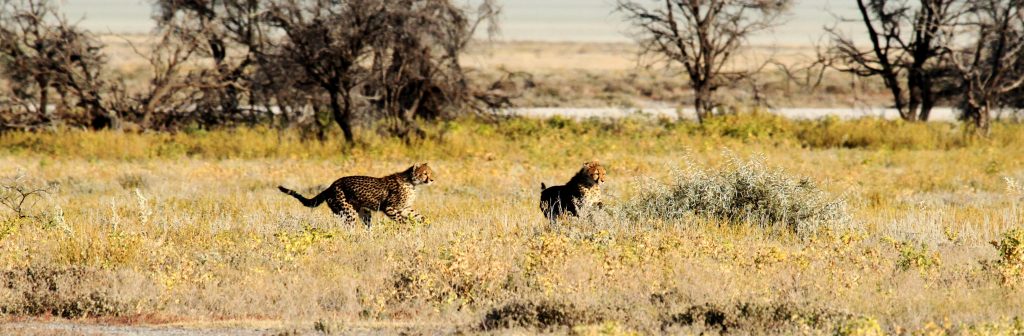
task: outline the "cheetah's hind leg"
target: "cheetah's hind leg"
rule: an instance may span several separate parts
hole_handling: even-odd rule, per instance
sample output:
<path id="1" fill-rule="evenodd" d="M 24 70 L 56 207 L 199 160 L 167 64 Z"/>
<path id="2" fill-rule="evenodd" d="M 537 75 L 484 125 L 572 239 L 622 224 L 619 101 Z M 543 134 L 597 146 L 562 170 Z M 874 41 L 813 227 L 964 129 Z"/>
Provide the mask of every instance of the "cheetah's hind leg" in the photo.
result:
<path id="1" fill-rule="evenodd" d="M 334 214 L 342 218 L 343 222 L 347 225 L 352 226 L 356 224 L 357 212 L 355 208 L 347 201 L 339 197 L 335 197 L 327 200 L 329 206 Z"/>

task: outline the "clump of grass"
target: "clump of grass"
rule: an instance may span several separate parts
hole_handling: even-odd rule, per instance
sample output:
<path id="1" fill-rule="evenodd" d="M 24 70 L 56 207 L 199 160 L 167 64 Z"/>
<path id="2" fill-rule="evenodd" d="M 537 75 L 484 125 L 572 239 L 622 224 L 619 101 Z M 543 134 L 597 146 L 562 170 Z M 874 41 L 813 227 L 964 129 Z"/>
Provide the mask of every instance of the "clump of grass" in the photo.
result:
<path id="1" fill-rule="evenodd" d="M 1007 185 L 1007 190 L 1011 196 L 1015 196 L 1020 197 L 1024 200 L 1024 184 L 1022 184 L 1016 180 L 1008 177 L 1004 178 Z"/>
<path id="2" fill-rule="evenodd" d="M 781 116 L 754 110 L 750 112 L 735 113 L 716 116 L 706 119 L 698 128 L 703 135 L 720 136 L 739 139 L 748 141 L 758 139 L 783 139 L 790 138 L 792 133 L 799 128 L 799 123 Z"/>
<path id="3" fill-rule="evenodd" d="M 782 225 L 787 229 L 800 234 L 812 233 L 824 227 L 839 227 L 847 224 L 851 218 L 844 199 L 830 196 L 819 188 L 808 178 L 795 177 L 779 169 L 769 169 L 762 158 L 743 160 L 733 157 L 723 170 L 713 170 L 695 166 L 676 172 L 674 179 L 668 186 L 654 182 L 648 183 L 632 201 L 624 204 L 619 210 L 628 217 L 635 218 L 645 217 L 671 220 L 693 215 L 724 220 L 736 224 L 748 224 L 766 228 Z"/>
<path id="4" fill-rule="evenodd" d="M 813 122 L 803 122 L 793 132 L 803 146 L 814 148 L 878 148 L 901 149 L 948 149 L 964 147 L 969 145 L 969 139 L 964 131 L 955 124 L 938 122 L 924 123 L 911 123 L 900 120 L 887 120 L 875 118 L 862 118 L 851 120 L 841 120 L 836 117 L 827 117 Z"/>
<path id="5" fill-rule="evenodd" d="M 122 188 L 126 190 L 144 189 L 150 184 L 147 178 L 141 174 L 135 173 L 126 173 L 121 175 L 117 179 L 118 183 Z"/>

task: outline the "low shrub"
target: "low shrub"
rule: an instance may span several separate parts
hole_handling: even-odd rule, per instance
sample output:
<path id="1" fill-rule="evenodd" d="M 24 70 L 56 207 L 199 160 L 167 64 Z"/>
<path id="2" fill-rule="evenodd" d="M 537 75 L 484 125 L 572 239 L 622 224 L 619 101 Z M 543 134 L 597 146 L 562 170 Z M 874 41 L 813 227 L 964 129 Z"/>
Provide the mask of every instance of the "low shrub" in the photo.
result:
<path id="1" fill-rule="evenodd" d="M 1010 287 L 1017 287 L 1024 283 L 1024 229 L 1014 229 L 1003 234 L 1000 240 L 991 242 L 996 249 L 1000 258 L 985 265 L 998 276 L 1003 284 Z"/>
<path id="2" fill-rule="evenodd" d="M 941 260 L 938 253 L 932 251 L 927 245 L 910 242 L 897 241 L 893 243 L 899 254 L 899 258 L 896 263 L 896 267 L 901 271 L 905 271 L 913 269 L 918 271 L 923 274 L 941 265 Z"/>
<path id="3" fill-rule="evenodd" d="M 136 300 L 127 299 L 125 293 L 114 293 L 112 284 L 124 281 L 110 273 L 91 268 L 79 267 L 31 266 L 20 270 L 11 270 L 0 272 L 0 313 L 4 314 L 37 316 L 46 315 L 68 318 L 107 316 L 122 316 L 130 313 Z"/>
<path id="4" fill-rule="evenodd" d="M 831 197 L 814 185 L 810 179 L 794 177 L 781 170 L 768 169 L 763 159 L 744 160 L 732 158 L 723 170 L 714 170 L 693 166 L 677 172 L 673 181 L 667 185 L 651 182 L 642 187 L 638 196 L 620 206 L 618 212 L 632 219 L 642 218 L 673 219 L 694 215 L 723 220 L 737 224 L 749 224 L 766 228 L 781 225 L 794 232 L 803 234 L 814 232 L 823 227 L 845 225 L 851 218 L 844 199 Z"/>
<path id="5" fill-rule="evenodd" d="M 513 328 L 524 328 L 534 330 L 550 330 L 561 327 L 570 327 L 598 322 L 602 319 L 596 313 L 581 309 L 573 305 L 550 302 L 515 302 L 491 309 L 484 317 L 479 326 L 480 330 L 491 330 Z"/>
<path id="6" fill-rule="evenodd" d="M 725 305 L 707 303 L 674 308 L 674 312 L 664 315 L 661 320 L 661 332 L 674 333 L 676 328 L 691 328 L 690 332 L 717 334 L 760 332 L 771 334 L 784 334 L 797 330 L 819 330 L 838 329 L 835 334 L 848 335 L 867 335 L 872 333 L 857 332 L 866 328 L 857 324 L 860 320 L 875 321 L 873 319 L 859 318 L 851 314 L 820 308 L 813 308 L 787 302 L 763 303 L 740 302 L 735 304 Z M 874 322 L 874 330 L 881 330 L 878 324 Z M 845 329 L 857 329 L 856 332 Z"/>

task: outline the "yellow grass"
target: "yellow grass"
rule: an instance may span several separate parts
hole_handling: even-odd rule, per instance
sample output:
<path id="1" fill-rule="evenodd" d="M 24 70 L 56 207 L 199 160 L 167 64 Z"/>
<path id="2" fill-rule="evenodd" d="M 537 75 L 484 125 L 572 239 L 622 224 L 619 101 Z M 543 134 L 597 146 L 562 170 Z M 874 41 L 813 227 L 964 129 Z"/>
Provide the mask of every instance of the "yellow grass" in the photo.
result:
<path id="1" fill-rule="evenodd" d="M 952 124 L 917 125 L 871 120 L 852 122 L 796 122 L 749 116 L 702 126 L 653 121 L 509 120 L 497 126 L 467 119 L 428 127 L 430 138 L 409 144 L 362 134 L 361 144 L 342 152 L 340 141 L 303 142 L 291 131 L 244 129 L 172 135 L 101 132 L 10 133 L 0 136 L 0 172 L 8 176 L 22 170 L 34 183 L 60 186 L 31 209 L 31 218 L 16 219 L 4 208 L 0 229 L 0 311 L 6 318 L 47 315 L 181 326 L 210 326 L 224 321 L 239 328 L 269 327 L 278 330 L 473 332 L 522 320 L 528 329 L 586 333 L 755 332 L 815 334 L 928 333 L 1010 333 L 1021 328 L 1022 289 L 1007 285 L 989 264 L 1000 257 L 988 242 L 1024 222 L 1021 193 L 1008 189 L 1007 179 L 1024 181 L 1024 130 L 1020 125 L 998 124 L 991 139 L 970 139 Z M 640 178 L 667 181 L 673 170 L 692 164 L 721 168 L 730 156 L 746 157 L 763 154 L 769 166 L 816 181 L 829 195 L 848 199 L 853 229 L 827 230 L 809 237 L 762 230 L 696 214 L 683 219 L 626 221 L 599 217 L 548 224 L 536 207 L 540 183 L 565 182 L 584 160 L 597 159 L 608 166 L 607 203 L 612 207 L 644 192 Z M 325 208 L 308 209 L 274 189 L 279 183 L 310 195 L 340 176 L 356 174 L 381 175 L 400 170 L 415 162 L 431 162 L 438 182 L 418 190 L 417 206 L 429 222 L 405 227 L 376 216 L 372 229 L 345 226 Z"/>

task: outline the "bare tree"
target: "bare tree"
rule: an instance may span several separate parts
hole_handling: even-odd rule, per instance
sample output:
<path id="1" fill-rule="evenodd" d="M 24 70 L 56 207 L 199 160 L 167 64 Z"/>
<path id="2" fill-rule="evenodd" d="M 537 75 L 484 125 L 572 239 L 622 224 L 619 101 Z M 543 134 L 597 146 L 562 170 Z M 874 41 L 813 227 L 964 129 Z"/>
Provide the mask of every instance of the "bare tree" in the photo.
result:
<path id="1" fill-rule="evenodd" d="M 197 109 L 205 109 L 203 117 L 209 119 L 207 123 L 222 123 L 231 115 L 241 113 L 243 97 L 249 97 L 248 106 L 254 106 L 258 98 L 253 95 L 254 82 L 249 79 L 253 67 L 261 60 L 260 55 L 267 42 L 265 15 L 265 0 L 156 0 L 157 11 L 155 18 L 159 29 L 166 32 L 182 43 L 194 46 L 197 55 L 212 60 L 212 68 L 195 71 L 192 76 L 211 77 L 204 80 L 220 83 L 220 85 L 206 87 L 202 100 L 198 101 Z M 254 111 L 248 111 L 254 116 Z"/>
<path id="2" fill-rule="evenodd" d="M 826 72 L 834 66 L 835 59 L 826 51 L 827 47 L 820 39 L 814 46 L 815 54 L 811 57 L 802 57 L 793 62 L 783 62 L 776 60 L 768 61 L 775 66 L 785 77 L 786 92 L 789 93 L 791 84 L 795 84 L 800 89 L 813 91 L 818 89 L 821 85 L 824 79 Z"/>
<path id="3" fill-rule="evenodd" d="M 839 61 L 836 68 L 863 77 L 880 76 L 890 91 L 894 104 L 902 119 L 913 121 L 926 121 L 938 98 L 936 80 L 944 74 L 943 56 L 949 42 L 942 33 L 943 29 L 951 25 L 960 14 L 954 5 L 958 0 L 855 0 L 861 17 L 852 21 L 862 21 L 871 47 L 867 49 L 859 48 L 854 39 L 833 28 L 827 29 L 832 37 L 834 54 Z"/>
<path id="4" fill-rule="evenodd" d="M 970 3 L 967 12 L 958 25 L 961 29 L 949 31 L 951 35 L 960 36 L 970 41 L 950 55 L 962 83 L 963 99 L 961 106 L 964 119 L 969 121 L 979 130 L 986 134 L 989 130 L 992 110 L 1010 103 L 1008 94 L 1024 86 L 1024 42 L 1024 0 L 979 0 Z"/>
<path id="5" fill-rule="evenodd" d="M 415 118 L 436 119 L 463 107 L 475 98 L 459 61 L 460 54 L 473 37 L 474 33 L 481 23 L 491 20 L 491 29 L 496 27 L 493 21 L 499 13 L 499 8 L 491 1 L 483 1 L 474 14 L 446 0 L 400 0 L 386 2 L 386 27 L 381 36 L 372 44 L 373 64 L 368 90 L 383 117 L 390 122 L 391 133 L 407 138 L 419 130 L 412 125 Z"/>
<path id="6" fill-rule="evenodd" d="M 31 211 L 37 201 L 48 194 L 52 193 L 56 190 L 56 186 L 51 184 L 42 185 L 37 183 L 30 183 L 24 173 L 20 172 L 14 176 L 3 178 L 0 182 L 0 206 L 11 211 L 15 218 L 19 219 L 24 218 L 34 217 Z"/>
<path id="7" fill-rule="evenodd" d="M 62 121 L 75 126 L 80 125 L 95 128 L 113 127 L 118 117 L 108 109 L 103 100 L 103 94 L 108 84 L 101 76 L 106 59 L 100 52 L 101 46 L 91 35 L 70 24 L 58 14 L 48 0 L 1 0 L 0 5 L 0 73 L 9 82 L 13 92 L 12 98 L 24 108 L 19 111 L 9 109 L 3 117 L 6 127 L 28 127 L 32 124 L 46 124 Z M 55 102 L 60 115 L 52 113 L 48 107 Z M 85 115 L 76 115 L 71 107 L 79 108 Z M 54 92 L 58 94 L 58 100 L 53 100 L 51 96 Z"/>
<path id="8" fill-rule="evenodd" d="M 319 0 L 308 6 L 293 0 L 285 0 L 272 4 L 268 13 L 270 22 L 284 33 L 284 39 L 273 53 L 274 59 L 286 66 L 301 70 L 299 84 L 318 87 L 327 96 L 334 120 L 342 130 L 347 142 L 354 141 L 352 101 L 353 88 L 362 83 L 369 70 L 364 67 L 370 54 L 369 43 L 382 35 L 386 14 L 384 2 L 369 0 L 328 1 Z"/>
<path id="9" fill-rule="evenodd" d="M 744 70 L 727 71 L 726 67 L 737 51 L 751 34 L 771 28 L 779 19 L 792 1 L 788 0 L 673 0 L 653 1 L 651 6 L 635 0 L 618 0 L 618 10 L 626 14 L 629 21 L 638 29 L 638 37 L 643 53 L 669 62 L 681 64 L 689 76 L 694 95 L 694 102 L 699 122 L 711 115 L 716 104 L 713 97 L 713 92 L 727 81 L 748 76 Z"/>
<path id="10" fill-rule="evenodd" d="M 459 55 L 469 42 L 480 23 L 497 15 L 497 9 L 490 0 L 484 1 L 474 17 L 448 0 L 404 0 L 396 1 L 362 0 L 331 1 L 323 0 L 308 2 L 281 0 L 268 5 L 268 19 L 270 24 L 281 31 L 283 39 L 266 53 L 270 60 L 265 66 L 299 70 L 292 76 L 297 86 L 314 88 L 327 98 L 333 118 L 349 141 L 354 140 L 353 123 L 356 118 L 354 107 L 358 101 L 370 102 L 373 107 L 366 116 L 390 121 L 392 134 L 407 136 L 416 129 L 410 126 L 416 117 L 429 119 L 441 117 L 465 104 L 474 97 L 459 61 Z"/>
<path id="11" fill-rule="evenodd" d="M 276 119 L 299 120 L 313 107 L 315 126 L 323 139 L 325 126 L 316 116 L 329 115 L 351 142 L 357 106 L 370 106 L 362 116 L 399 121 L 391 134 L 401 134 L 414 119 L 450 116 L 481 98 L 468 82 L 458 58 L 482 22 L 497 17 L 494 0 L 483 0 L 476 15 L 445 0 L 154 0 L 159 37 L 151 51 L 134 50 L 149 61 L 152 73 L 147 85 L 129 88 L 122 79 L 101 77 L 106 60 L 93 36 L 64 22 L 47 0 L 0 0 L 0 68 L 5 89 L 2 100 L 15 102 L 0 107 L 0 120 L 4 128 L 63 123 L 100 128 L 128 120 L 129 126 L 172 131 L 193 123 L 206 127 L 242 120 L 248 112 L 252 123 Z"/>
<path id="12" fill-rule="evenodd" d="M 218 83 L 209 83 L 207 77 L 191 75 L 185 68 L 192 57 L 198 52 L 195 44 L 183 43 L 170 33 L 164 30 L 152 44 L 152 49 L 144 51 L 129 43 L 135 53 L 149 62 L 149 81 L 138 90 L 129 91 L 122 85 L 112 88 L 112 108 L 118 111 L 126 119 L 142 129 L 177 130 L 193 121 L 199 121 L 196 112 L 195 103 L 201 96 L 204 88 L 216 86 Z"/>

